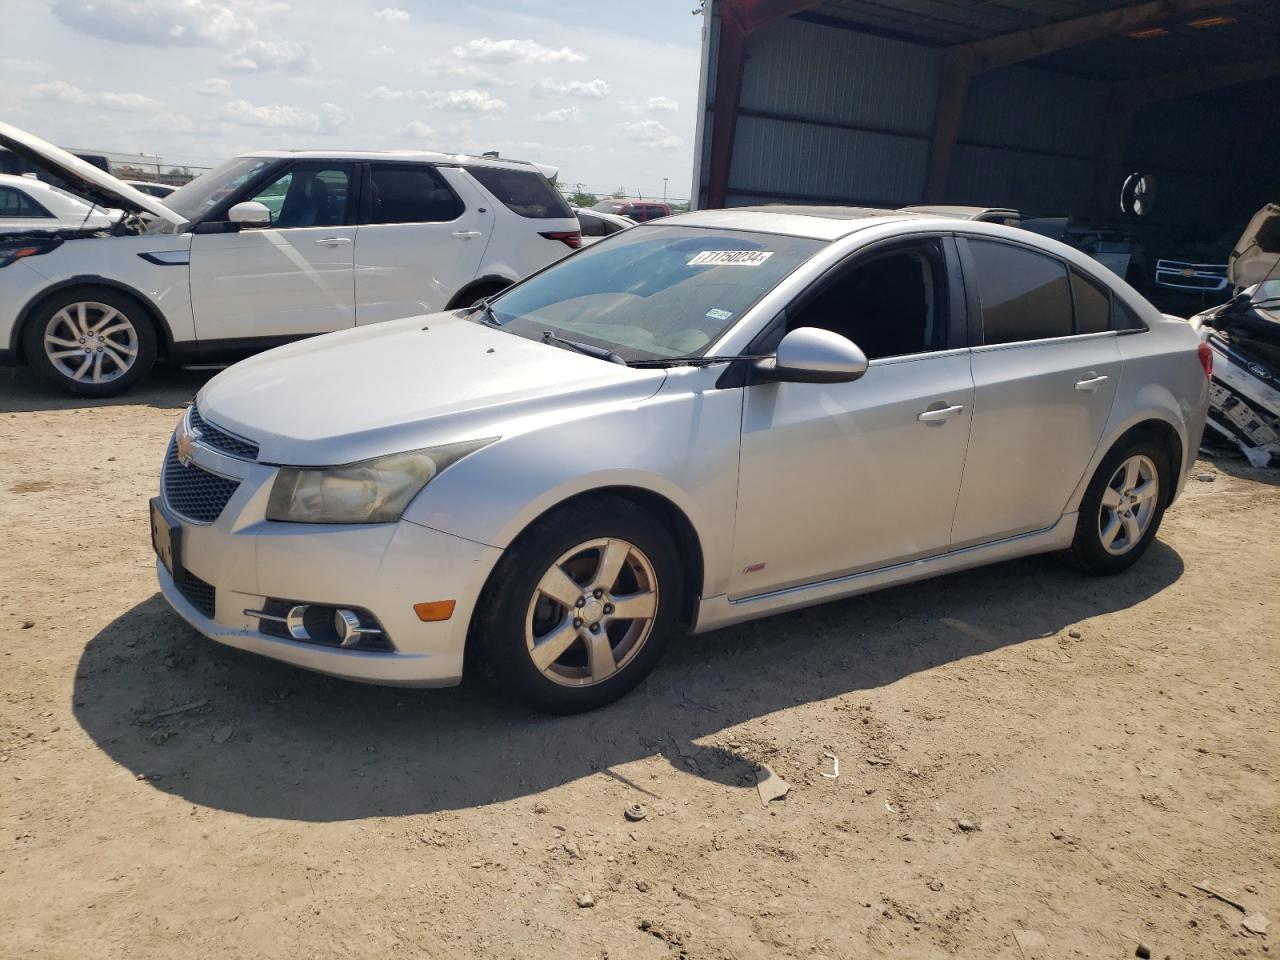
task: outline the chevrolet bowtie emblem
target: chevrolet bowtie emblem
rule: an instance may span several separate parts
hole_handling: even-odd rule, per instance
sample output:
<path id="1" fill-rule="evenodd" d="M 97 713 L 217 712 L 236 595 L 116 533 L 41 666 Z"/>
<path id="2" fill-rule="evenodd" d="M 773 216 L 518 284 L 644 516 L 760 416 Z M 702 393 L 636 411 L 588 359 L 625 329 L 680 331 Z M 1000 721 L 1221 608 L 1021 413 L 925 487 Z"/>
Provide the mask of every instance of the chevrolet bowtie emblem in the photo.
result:
<path id="1" fill-rule="evenodd" d="M 199 437 L 199 432 L 191 429 L 184 423 L 181 428 L 176 441 L 176 452 L 179 463 L 184 467 L 189 467 L 192 462 L 195 443 Z"/>

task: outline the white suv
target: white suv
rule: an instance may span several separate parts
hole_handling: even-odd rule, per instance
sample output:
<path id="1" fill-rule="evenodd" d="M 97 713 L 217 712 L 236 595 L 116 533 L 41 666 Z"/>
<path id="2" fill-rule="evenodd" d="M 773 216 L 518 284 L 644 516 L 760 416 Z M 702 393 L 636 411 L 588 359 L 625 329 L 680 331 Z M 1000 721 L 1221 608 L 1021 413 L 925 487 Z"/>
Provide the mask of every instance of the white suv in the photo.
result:
<path id="1" fill-rule="evenodd" d="M 159 355 L 179 364 L 221 363 L 306 336 L 473 304 L 577 248 L 581 241 L 579 224 L 541 167 L 523 162 L 421 152 L 262 152 L 233 159 L 174 192 L 162 203 L 44 141 L 0 122 L 0 143 L 59 177 L 94 202 L 126 211 L 110 230 L 49 230 L 6 235 L 0 246 L 0 361 L 25 362 L 72 394 L 103 397 L 123 392 L 144 377 Z"/>

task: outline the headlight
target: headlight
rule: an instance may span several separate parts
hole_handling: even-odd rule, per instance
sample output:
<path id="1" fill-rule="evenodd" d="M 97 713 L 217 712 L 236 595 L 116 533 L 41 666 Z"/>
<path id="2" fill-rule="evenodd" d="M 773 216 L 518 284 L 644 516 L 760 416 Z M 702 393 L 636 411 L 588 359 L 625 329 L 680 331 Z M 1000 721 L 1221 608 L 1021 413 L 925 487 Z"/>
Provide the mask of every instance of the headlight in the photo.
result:
<path id="1" fill-rule="evenodd" d="M 268 520 L 310 523 L 376 523 L 397 521 L 417 493 L 439 473 L 462 458 L 499 438 L 483 439 L 449 444 L 377 458 L 341 466 L 318 468 L 280 467 L 269 498 L 266 514 Z"/>

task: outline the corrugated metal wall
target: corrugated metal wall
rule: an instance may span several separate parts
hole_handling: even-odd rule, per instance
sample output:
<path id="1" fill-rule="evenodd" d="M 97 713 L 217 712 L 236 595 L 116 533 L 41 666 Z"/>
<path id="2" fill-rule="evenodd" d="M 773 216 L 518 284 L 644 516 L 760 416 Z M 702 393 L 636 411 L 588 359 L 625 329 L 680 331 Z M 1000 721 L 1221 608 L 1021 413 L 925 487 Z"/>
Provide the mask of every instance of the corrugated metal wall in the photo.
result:
<path id="1" fill-rule="evenodd" d="M 891 207 L 922 202 L 941 57 L 937 48 L 836 25 L 830 19 L 802 13 L 756 32 L 749 41 L 727 196 L 728 206 L 767 202 L 834 202 Z M 972 80 L 945 196 L 946 202 L 1015 208 L 1038 214 L 1092 217 L 1112 91 L 1107 83 L 1027 64 L 981 74 Z M 1276 175 L 1274 133 L 1280 130 L 1280 116 L 1263 88 L 1234 96 L 1225 92 L 1152 104 L 1139 112 L 1129 141 L 1128 169 L 1156 173 L 1161 195 L 1149 225 L 1211 225 L 1243 218 L 1274 194 Z M 698 197 L 705 203 L 715 64 L 710 65 Z M 713 3 L 710 29 L 719 27 Z M 711 56 L 719 45 L 713 32 Z M 1253 127 L 1252 138 L 1239 134 Z"/>

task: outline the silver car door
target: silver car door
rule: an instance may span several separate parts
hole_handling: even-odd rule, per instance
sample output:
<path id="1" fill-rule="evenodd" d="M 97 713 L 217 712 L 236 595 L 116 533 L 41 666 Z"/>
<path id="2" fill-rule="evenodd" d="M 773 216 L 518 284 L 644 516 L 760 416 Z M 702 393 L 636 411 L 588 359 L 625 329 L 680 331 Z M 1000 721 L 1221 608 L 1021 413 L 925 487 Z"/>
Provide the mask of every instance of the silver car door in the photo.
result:
<path id="1" fill-rule="evenodd" d="M 837 384 L 763 383 L 745 387 L 738 500 L 730 595 L 739 598 L 945 552 L 949 544 L 957 494 L 965 462 L 974 389 L 965 339 L 963 298 L 950 278 L 958 272 L 948 238 L 928 238 L 857 256 L 789 314 L 786 327 L 819 326 L 841 333 L 860 345 L 871 360 L 867 374 L 858 381 Z"/>
<path id="2" fill-rule="evenodd" d="M 1114 331 L 1087 318 L 1097 316 L 1093 299 L 1103 299 L 1103 316 L 1109 316 L 1109 296 L 1102 287 L 1084 280 L 1055 258 L 1001 240 L 960 240 L 968 285 L 979 301 L 983 342 L 973 349 L 973 372 L 976 389 L 969 451 L 956 514 L 952 545 L 959 547 L 1048 528 L 1058 520 L 1094 454 L 1111 411 L 1121 373 L 1121 357 Z M 1078 306 L 1073 320 L 1073 285 Z"/>

